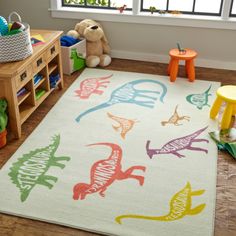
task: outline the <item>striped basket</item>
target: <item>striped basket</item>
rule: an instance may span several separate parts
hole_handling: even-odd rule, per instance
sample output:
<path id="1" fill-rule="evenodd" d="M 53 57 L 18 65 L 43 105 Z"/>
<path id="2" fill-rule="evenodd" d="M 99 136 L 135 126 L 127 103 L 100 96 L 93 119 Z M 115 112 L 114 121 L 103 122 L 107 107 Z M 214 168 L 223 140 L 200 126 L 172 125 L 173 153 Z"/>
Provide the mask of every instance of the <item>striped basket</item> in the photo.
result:
<path id="1" fill-rule="evenodd" d="M 30 26 L 26 23 L 22 23 L 20 16 L 16 12 L 12 12 L 9 16 L 9 18 L 8 23 L 12 22 L 11 17 L 14 15 L 16 15 L 18 19 L 17 21 L 20 22 L 25 26 L 25 28 L 22 32 L 12 35 L 10 35 L 0 36 L 0 63 L 7 62 L 17 61 L 22 60 L 26 58 L 31 55 L 32 55 L 33 51 L 31 43 L 30 34 Z"/>

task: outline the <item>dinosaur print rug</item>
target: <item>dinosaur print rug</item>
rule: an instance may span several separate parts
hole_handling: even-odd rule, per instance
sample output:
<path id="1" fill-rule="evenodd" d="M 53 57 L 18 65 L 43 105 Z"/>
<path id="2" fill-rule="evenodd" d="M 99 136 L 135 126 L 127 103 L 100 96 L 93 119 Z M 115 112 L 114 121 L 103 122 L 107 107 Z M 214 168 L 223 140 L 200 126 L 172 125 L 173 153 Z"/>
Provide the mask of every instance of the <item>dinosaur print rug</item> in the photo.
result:
<path id="1" fill-rule="evenodd" d="M 96 69 L 85 69 L 81 75 L 71 86 L 34 131 L 0 171 L 0 212 L 77 228 L 106 235 L 137 236 L 190 236 L 213 236 L 216 183 L 217 149 L 215 144 L 207 134 L 216 129 L 216 122 L 209 119 L 209 110 L 215 98 L 215 93 L 220 84 L 216 82 L 202 81 L 188 82 L 186 78 L 178 78 L 175 83 L 169 82 L 169 77 L 163 76 Z"/>

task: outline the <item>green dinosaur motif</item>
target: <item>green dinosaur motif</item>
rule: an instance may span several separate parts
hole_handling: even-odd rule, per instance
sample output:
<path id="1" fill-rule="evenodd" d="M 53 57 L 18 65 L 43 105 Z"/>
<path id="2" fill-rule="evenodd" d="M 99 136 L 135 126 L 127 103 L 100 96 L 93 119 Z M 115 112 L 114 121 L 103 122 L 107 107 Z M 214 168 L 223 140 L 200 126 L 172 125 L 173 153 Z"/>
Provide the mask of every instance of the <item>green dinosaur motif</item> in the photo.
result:
<path id="1" fill-rule="evenodd" d="M 55 157 L 55 153 L 60 143 L 60 135 L 55 135 L 52 139 L 52 143 L 46 147 L 33 150 L 19 158 L 17 162 L 13 163 L 12 167 L 10 169 L 10 173 L 8 174 L 11 178 L 12 182 L 19 188 L 21 196 L 21 201 L 24 202 L 27 198 L 33 188 L 37 185 L 42 185 L 47 187 L 50 189 L 54 186 L 49 181 L 56 183 L 58 178 L 46 174 L 50 167 L 53 166 L 63 169 L 65 165 L 59 162 L 64 161 L 69 161 L 70 157 L 65 156 Z"/>
<path id="2" fill-rule="evenodd" d="M 211 84 L 208 89 L 204 92 L 200 94 L 191 94 L 186 97 L 186 100 L 193 105 L 194 105 L 200 110 L 205 106 L 209 106 L 210 108 L 210 105 L 208 103 L 208 97 L 212 95 L 209 92 L 211 88 Z"/>

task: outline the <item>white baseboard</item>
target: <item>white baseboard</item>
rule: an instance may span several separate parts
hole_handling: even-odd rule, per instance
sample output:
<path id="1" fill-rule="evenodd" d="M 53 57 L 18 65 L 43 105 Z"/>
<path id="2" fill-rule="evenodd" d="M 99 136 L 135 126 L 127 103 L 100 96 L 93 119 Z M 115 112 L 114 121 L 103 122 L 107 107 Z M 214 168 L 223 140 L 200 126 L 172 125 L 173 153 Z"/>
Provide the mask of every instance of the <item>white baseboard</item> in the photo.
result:
<path id="1" fill-rule="evenodd" d="M 126 59 L 142 61 L 154 62 L 165 63 L 169 63 L 169 55 L 161 55 L 149 53 L 145 53 L 133 52 L 117 50 L 112 50 L 111 55 L 114 58 Z M 196 58 L 195 63 L 195 65 L 199 67 L 212 68 L 221 69 L 232 70 L 236 70 L 236 62 L 228 61 L 221 61 L 208 59 L 200 58 Z M 180 62 L 181 64 L 184 62 Z"/>

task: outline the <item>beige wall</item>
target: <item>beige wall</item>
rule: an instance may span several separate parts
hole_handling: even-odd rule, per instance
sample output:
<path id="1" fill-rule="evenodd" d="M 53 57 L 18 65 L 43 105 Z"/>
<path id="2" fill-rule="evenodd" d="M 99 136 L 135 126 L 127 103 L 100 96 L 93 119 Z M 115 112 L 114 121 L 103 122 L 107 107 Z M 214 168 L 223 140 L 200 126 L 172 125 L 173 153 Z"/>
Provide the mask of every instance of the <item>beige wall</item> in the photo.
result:
<path id="1" fill-rule="evenodd" d="M 224 65 L 230 65 L 231 69 L 236 69 L 236 31 L 230 30 L 224 30 L 184 27 L 167 26 L 140 24 L 135 24 L 108 22 L 101 22 L 103 26 L 112 48 L 116 54 L 121 55 L 125 52 L 133 54 L 142 53 L 139 55 L 164 55 L 167 59 L 169 49 L 176 46 L 176 42 L 180 42 L 183 47 L 188 47 L 196 49 L 198 52 L 198 64 L 204 66 L 204 62 L 209 62 L 209 61 L 216 65 L 211 67 L 224 67 Z M 0 15 L 7 17 L 9 13 L 15 10 L 22 16 L 22 19 L 30 24 L 32 28 L 42 28 L 68 31 L 68 30 L 73 28 L 76 23 L 81 20 L 61 19 L 52 18 L 49 10 L 48 12 L 50 0 L 0 0 Z"/>

